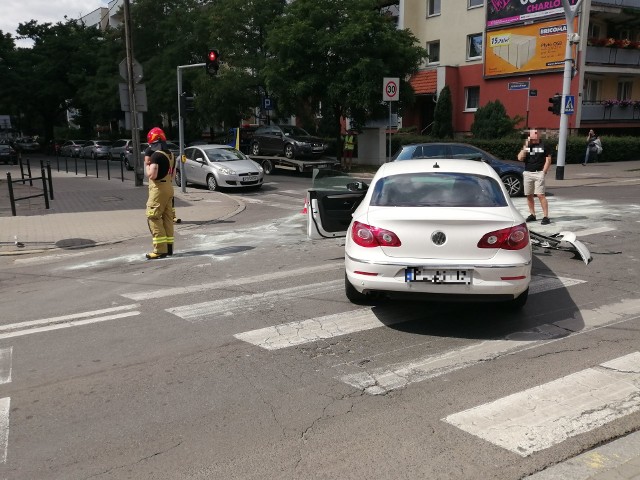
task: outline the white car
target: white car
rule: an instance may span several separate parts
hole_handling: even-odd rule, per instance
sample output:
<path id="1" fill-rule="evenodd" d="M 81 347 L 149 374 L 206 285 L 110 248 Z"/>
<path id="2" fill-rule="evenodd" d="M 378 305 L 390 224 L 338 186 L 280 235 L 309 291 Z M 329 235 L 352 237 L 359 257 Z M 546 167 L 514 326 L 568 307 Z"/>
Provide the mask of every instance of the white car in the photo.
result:
<path id="1" fill-rule="evenodd" d="M 186 158 L 185 164 L 178 160 L 175 181 L 177 185 L 181 185 L 181 176 L 184 172 L 186 182 L 203 185 L 212 191 L 222 188 L 231 188 L 248 187 L 259 188 L 263 186 L 264 174 L 263 168 L 240 151 L 226 145 L 209 144 L 185 148 L 184 154 Z"/>
<path id="2" fill-rule="evenodd" d="M 514 206 L 498 174 L 487 163 L 450 159 L 431 159 L 387 163 L 380 167 L 369 185 L 346 175 L 328 171 L 314 171 L 314 187 L 307 192 L 307 236 L 315 239 L 345 236 L 345 287 L 347 299 L 355 303 L 362 303 L 379 294 L 416 293 L 431 299 L 446 301 L 465 300 L 503 302 L 515 308 L 521 308 L 526 303 L 531 278 L 532 250 L 528 228 L 523 217 Z"/>

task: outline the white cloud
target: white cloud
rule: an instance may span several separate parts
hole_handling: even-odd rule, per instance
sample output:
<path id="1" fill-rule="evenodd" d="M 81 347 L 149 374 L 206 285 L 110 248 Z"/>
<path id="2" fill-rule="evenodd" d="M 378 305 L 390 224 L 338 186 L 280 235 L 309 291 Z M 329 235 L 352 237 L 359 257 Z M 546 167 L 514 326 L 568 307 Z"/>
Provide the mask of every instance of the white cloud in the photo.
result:
<path id="1" fill-rule="evenodd" d="M 0 29 L 4 34 L 9 33 L 15 38 L 17 35 L 16 30 L 19 24 L 35 20 L 39 23 L 50 23 L 65 22 L 65 14 L 68 19 L 77 19 L 101 7 L 107 7 L 108 0 L 2 0 L 2 13 L 0 16 Z M 21 42 L 18 42 L 18 46 L 28 46 Z"/>

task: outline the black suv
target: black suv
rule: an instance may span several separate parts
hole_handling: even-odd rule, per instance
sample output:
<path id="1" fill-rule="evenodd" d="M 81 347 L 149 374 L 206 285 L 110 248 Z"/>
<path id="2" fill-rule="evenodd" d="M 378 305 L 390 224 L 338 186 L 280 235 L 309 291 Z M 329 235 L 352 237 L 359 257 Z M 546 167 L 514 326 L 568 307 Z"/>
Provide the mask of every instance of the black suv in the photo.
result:
<path id="1" fill-rule="evenodd" d="M 295 126 L 284 125 L 260 126 L 253 134 L 251 145 L 250 153 L 255 156 L 264 155 L 283 155 L 289 159 L 305 157 L 321 156 L 324 152 L 326 147 L 322 139 L 311 135 L 303 129 Z"/>

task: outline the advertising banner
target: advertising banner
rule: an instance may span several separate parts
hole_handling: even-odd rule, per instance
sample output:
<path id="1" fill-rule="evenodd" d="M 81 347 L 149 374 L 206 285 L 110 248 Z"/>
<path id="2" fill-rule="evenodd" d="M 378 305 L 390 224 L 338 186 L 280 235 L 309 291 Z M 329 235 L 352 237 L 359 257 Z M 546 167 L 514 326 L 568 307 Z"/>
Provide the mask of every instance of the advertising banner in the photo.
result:
<path id="1" fill-rule="evenodd" d="M 484 73 L 485 77 L 490 77 L 522 74 L 536 72 L 545 72 L 564 69 L 564 61 L 567 36 L 566 20 L 561 19 L 533 24 L 489 31 L 486 32 Z"/>
<path id="2" fill-rule="evenodd" d="M 520 22 L 536 20 L 554 15 L 564 15 L 562 0 L 487 0 L 487 28 L 497 27 Z M 575 5 L 577 0 L 570 0 L 570 5 Z"/>

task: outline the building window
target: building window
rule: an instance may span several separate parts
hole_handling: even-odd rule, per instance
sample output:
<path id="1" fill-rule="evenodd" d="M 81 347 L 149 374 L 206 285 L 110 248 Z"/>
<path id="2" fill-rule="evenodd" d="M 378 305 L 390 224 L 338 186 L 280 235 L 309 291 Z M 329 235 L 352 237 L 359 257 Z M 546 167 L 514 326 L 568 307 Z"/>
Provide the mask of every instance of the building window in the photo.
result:
<path id="1" fill-rule="evenodd" d="M 428 63 L 431 64 L 435 63 L 439 63 L 440 59 L 439 60 L 440 54 L 439 55 L 440 45 L 440 41 L 436 41 L 427 43 Z"/>
<path id="2" fill-rule="evenodd" d="M 619 81 L 617 89 L 617 100 L 630 100 L 632 93 L 632 83 L 634 82 L 628 81 Z"/>
<path id="3" fill-rule="evenodd" d="M 427 5 L 428 3 L 427 10 L 428 16 L 431 16 L 440 15 L 441 11 L 441 0 L 427 0 Z"/>
<path id="4" fill-rule="evenodd" d="M 479 98 L 480 86 L 474 86 L 470 87 L 465 87 L 465 110 L 470 111 L 475 111 L 479 106 Z"/>
<path id="5" fill-rule="evenodd" d="M 482 51 L 483 37 L 482 33 L 467 35 L 467 60 L 477 59 L 482 57 Z"/>
<path id="6" fill-rule="evenodd" d="M 484 4 L 484 0 L 468 0 L 468 7 L 469 9 L 478 7 L 482 7 Z"/>
<path id="7" fill-rule="evenodd" d="M 601 81 L 592 79 L 585 79 L 584 92 L 584 102 L 595 102 L 599 101 L 600 95 Z"/>
<path id="8" fill-rule="evenodd" d="M 588 29 L 588 37 L 593 38 L 600 38 L 601 36 L 601 27 L 599 24 L 595 23 L 590 23 Z"/>

